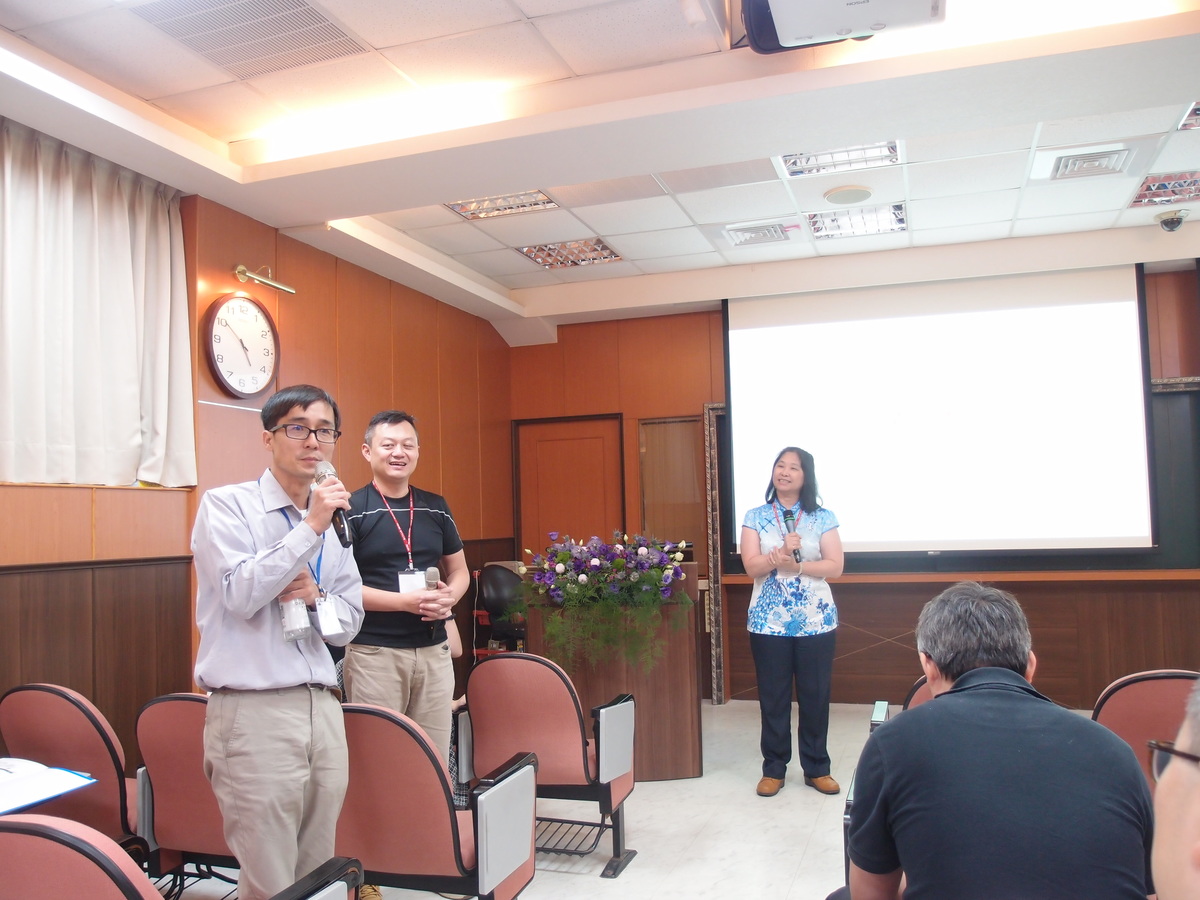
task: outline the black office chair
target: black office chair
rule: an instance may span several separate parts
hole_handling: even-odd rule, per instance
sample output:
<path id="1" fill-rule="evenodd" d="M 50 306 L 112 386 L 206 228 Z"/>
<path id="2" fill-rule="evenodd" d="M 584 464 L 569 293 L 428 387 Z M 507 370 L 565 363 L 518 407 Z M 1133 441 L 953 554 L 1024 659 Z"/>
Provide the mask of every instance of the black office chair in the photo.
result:
<path id="1" fill-rule="evenodd" d="M 522 578 L 506 566 L 496 563 L 489 563 L 484 566 L 478 578 L 479 605 L 487 612 L 490 622 L 492 639 L 504 642 L 507 650 L 517 650 L 517 640 L 525 641 L 525 621 L 523 617 L 509 614 L 513 604 L 519 597 Z"/>

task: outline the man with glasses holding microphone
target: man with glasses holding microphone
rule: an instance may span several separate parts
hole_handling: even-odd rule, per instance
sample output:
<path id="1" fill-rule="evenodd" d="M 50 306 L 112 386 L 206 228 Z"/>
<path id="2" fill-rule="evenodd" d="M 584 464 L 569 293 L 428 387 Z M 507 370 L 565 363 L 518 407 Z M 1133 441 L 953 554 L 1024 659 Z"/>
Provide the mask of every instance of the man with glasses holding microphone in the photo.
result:
<path id="1" fill-rule="evenodd" d="M 196 683 L 210 692 L 205 728 L 205 769 L 222 813 L 225 838 L 240 864 L 238 895 L 242 900 L 266 900 L 333 856 L 335 827 L 347 786 L 346 742 L 334 664 L 325 642 L 344 646 L 363 622 L 362 583 L 350 549 L 342 545 L 330 524 L 337 510 L 348 509 L 350 494 L 334 474 L 315 480 L 340 435 L 338 408 L 329 393 L 308 384 L 277 391 L 261 409 L 263 447 L 272 456 L 270 465 L 257 480 L 208 490 L 201 501 L 191 539 L 198 586 L 196 609 L 200 640 L 195 670 Z"/>

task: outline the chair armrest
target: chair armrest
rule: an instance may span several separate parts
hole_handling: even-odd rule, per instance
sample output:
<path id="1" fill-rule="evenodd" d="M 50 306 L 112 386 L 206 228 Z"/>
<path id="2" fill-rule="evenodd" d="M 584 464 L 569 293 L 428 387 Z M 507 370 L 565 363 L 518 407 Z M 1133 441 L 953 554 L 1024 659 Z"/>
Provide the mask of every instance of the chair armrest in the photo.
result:
<path id="1" fill-rule="evenodd" d="M 516 755 L 496 769 L 480 778 L 479 784 L 472 792 L 472 806 L 474 814 L 479 896 L 486 896 L 522 866 L 532 866 L 536 823 L 536 783 L 537 757 L 532 752 Z"/>
<path id="2" fill-rule="evenodd" d="M 890 706 L 886 700 L 880 700 L 874 702 L 870 723 L 869 731 L 872 732 L 881 724 L 889 719 L 890 715 Z"/>
<path id="3" fill-rule="evenodd" d="M 607 784 L 631 771 L 633 767 L 635 720 L 635 703 L 632 694 L 621 694 L 606 704 L 593 708 L 592 716 L 596 720 L 594 730 L 597 746 L 598 781 L 602 784 Z"/>
<path id="4" fill-rule="evenodd" d="M 468 706 L 464 705 L 453 711 L 457 772 L 457 781 L 461 784 L 469 784 L 475 779 L 475 773 L 473 767 L 473 735 L 471 719 Z"/>
<path id="5" fill-rule="evenodd" d="M 151 852 L 158 848 L 154 833 L 154 817 L 153 788 L 146 767 L 141 765 L 136 772 L 137 792 L 137 834 L 145 840 Z"/>
<path id="6" fill-rule="evenodd" d="M 333 857 L 289 887 L 276 894 L 271 900 L 336 900 L 346 900 L 349 890 L 363 884 L 363 865 L 358 859 L 346 857 Z"/>

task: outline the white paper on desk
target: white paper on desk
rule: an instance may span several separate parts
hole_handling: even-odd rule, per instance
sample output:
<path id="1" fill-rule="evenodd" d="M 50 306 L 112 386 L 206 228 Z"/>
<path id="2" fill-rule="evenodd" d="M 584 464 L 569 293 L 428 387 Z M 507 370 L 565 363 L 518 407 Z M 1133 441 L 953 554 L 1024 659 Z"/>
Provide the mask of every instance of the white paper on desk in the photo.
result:
<path id="1" fill-rule="evenodd" d="M 95 782 L 94 778 L 65 769 L 48 767 L 31 760 L 11 758 L 0 758 L 0 815 L 29 807 Z"/>

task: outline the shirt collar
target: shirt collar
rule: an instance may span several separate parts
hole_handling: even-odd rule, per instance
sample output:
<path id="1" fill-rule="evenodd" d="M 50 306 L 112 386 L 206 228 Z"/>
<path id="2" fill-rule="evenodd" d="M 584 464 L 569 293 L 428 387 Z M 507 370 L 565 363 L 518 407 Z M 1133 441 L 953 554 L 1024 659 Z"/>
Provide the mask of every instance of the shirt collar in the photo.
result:
<path id="1" fill-rule="evenodd" d="M 947 693 L 959 693 L 982 688 L 996 688 L 1021 691 L 1049 702 L 1053 702 L 1039 692 L 1023 677 L 1010 669 L 995 667 L 981 667 L 966 672 L 956 680 L 953 686 Z"/>
<path id="2" fill-rule="evenodd" d="M 268 467 L 264 472 L 259 481 L 265 511 L 273 511 L 277 509 L 295 509 L 295 505 Z M 297 510 L 303 515 L 304 510 Z"/>

